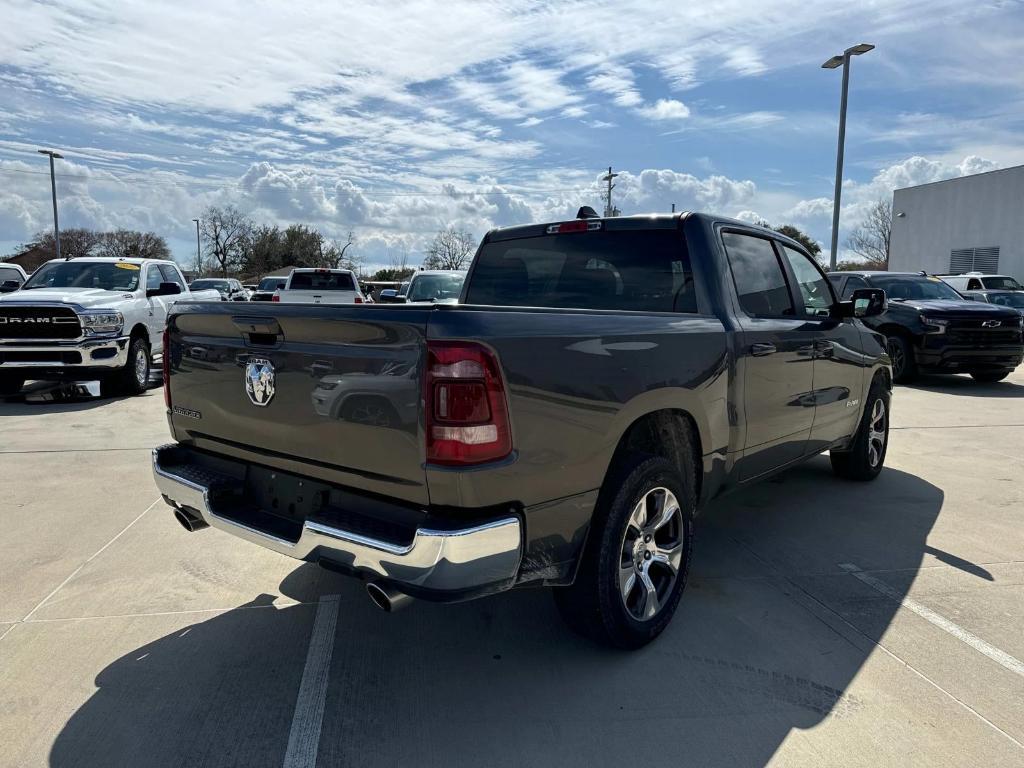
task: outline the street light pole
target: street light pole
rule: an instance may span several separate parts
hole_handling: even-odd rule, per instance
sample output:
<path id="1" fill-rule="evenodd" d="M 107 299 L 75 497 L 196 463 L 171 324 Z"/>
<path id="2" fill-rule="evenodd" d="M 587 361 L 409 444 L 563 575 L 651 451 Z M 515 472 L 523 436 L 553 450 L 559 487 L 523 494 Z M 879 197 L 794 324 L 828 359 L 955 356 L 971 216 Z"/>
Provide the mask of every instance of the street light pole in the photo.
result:
<path id="1" fill-rule="evenodd" d="M 197 277 L 201 277 L 201 271 L 202 267 L 201 260 L 200 237 L 200 219 L 193 219 L 196 225 L 197 251 L 196 262 L 196 267 Z"/>
<path id="2" fill-rule="evenodd" d="M 842 184 L 847 106 L 850 62 L 852 56 L 866 53 L 875 47 L 871 44 L 862 43 L 845 50 L 843 54 L 834 56 L 823 64 L 821 68 L 834 69 L 842 65 L 843 71 L 839 123 L 838 142 L 836 166 L 830 256 L 830 267 L 833 271 L 837 267 L 838 244 L 838 237 Z"/>
<path id="3" fill-rule="evenodd" d="M 53 211 L 54 223 L 54 231 L 56 255 L 57 260 L 61 258 L 57 202 L 56 194 L 55 179 L 54 158 L 63 159 L 62 155 L 54 151 L 48 150 L 36 150 L 41 154 L 49 156 L 49 161 L 51 181 L 51 187 Z"/>

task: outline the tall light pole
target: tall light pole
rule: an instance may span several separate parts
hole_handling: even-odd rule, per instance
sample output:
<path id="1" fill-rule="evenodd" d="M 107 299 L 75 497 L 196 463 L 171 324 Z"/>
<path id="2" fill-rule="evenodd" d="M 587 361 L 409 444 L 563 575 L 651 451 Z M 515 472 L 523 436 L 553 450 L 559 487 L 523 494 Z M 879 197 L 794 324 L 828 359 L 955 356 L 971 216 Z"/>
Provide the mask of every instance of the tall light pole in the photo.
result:
<path id="1" fill-rule="evenodd" d="M 197 277 L 201 277 L 201 271 L 202 267 L 201 260 L 200 237 L 200 219 L 193 219 L 196 225 L 197 252 L 196 261 L 196 267 Z"/>
<path id="2" fill-rule="evenodd" d="M 836 169 L 831 242 L 830 267 L 834 270 L 837 264 L 838 236 L 844 152 L 846 118 L 850 61 L 852 56 L 863 54 L 873 49 L 875 45 L 862 43 L 845 50 L 841 55 L 834 56 L 823 64 L 821 68 L 834 69 L 842 66 L 843 70 Z"/>
<path id="3" fill-rule="evenodd" d="M 55 180 L 54 159 L 63 159 L 63 155 L 51 150 L 36 150 L 41 154 L 49 156 L 49 160 L 54 224 L 54 231 L 56 254 L 57 259 L 61 258 L 57 202 L 56 193 Z"/>

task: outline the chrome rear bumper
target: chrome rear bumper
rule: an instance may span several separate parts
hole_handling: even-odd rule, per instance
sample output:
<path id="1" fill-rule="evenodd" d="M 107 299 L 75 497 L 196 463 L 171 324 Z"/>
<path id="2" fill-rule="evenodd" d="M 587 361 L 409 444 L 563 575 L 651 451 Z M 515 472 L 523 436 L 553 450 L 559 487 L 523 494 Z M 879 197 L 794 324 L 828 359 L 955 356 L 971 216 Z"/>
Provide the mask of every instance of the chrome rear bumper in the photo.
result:
<path id="1" fill-rule="evenodd" d="M 180 451 L 179 446 L 172 444 L 153 449 L 153 468 L 155 481 L 165 500 L 173 506 L 186 509 L 202 518 L 208 525 L 290 557 L 312 561 L 326 560 L 367 575 L 426 592 L 455 593 L 471 591 L 512 581 L 517 574 L 521 558 L 521 524 L 517 517 L 508 517 L 465 528 L 441 530 L 418 527 L 410 544 L 398 544 L 330 526 L 311 519 L 304 520 L 298 541 L 291 541 L 217 514 L 211 503 L 211 479 L 205 479 L 203 468 L 168 460 L 171 452 Z"/>

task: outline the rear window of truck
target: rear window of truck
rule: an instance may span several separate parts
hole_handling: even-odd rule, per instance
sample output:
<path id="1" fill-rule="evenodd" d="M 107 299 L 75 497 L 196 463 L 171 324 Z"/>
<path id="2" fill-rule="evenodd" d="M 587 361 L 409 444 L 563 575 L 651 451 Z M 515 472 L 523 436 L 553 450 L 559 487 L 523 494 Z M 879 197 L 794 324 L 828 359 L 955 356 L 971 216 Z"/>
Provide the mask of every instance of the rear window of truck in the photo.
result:
<path id="1" fill-rule="evenodd" d="M 483 246 L 474 263 L 465 303 L 485 305 L 697 313 L 697 302 L 693 277 L 684 242 L 679 230 L 654 230 L 599 231 L 547 235 L 488 243 Z"/>
<path id="2" fill-rule="evenodd" d="M 289 289 L 333 290 L 354 291 L 355 287 L 352 275 L 345 273 L 308 273 L 304 272 L 292 274 Z"/>

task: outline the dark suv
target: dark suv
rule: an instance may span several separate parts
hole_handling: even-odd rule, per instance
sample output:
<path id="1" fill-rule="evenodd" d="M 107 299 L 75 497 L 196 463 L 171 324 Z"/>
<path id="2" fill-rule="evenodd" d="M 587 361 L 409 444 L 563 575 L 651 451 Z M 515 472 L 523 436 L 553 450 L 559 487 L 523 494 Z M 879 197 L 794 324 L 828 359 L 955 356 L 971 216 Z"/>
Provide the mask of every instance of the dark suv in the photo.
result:
<path id="1" fill-rule="evenodd" d="M 864 319 L 865 324 L 886 336 L 895 381 L 900 384 L 912 381 L 918 373 L 970 373 L 977 381 L 992 382 L 1003 380 L 1024 358 L 1021 315 L 1013 309 L 967 300 L 939 278 L 920 273 L 904 273 L 863 271 L 830 273 L 829 280 L 841 297 L 850 297 L 856 289 L 879 288 L 885 290 L 889 308 L 882 315 Z"/>

